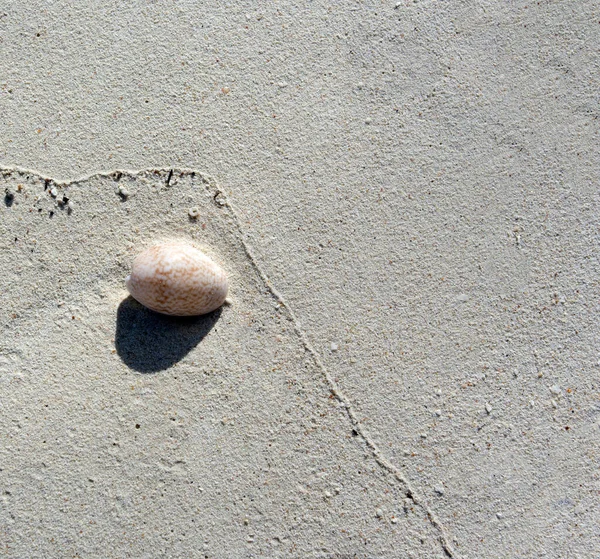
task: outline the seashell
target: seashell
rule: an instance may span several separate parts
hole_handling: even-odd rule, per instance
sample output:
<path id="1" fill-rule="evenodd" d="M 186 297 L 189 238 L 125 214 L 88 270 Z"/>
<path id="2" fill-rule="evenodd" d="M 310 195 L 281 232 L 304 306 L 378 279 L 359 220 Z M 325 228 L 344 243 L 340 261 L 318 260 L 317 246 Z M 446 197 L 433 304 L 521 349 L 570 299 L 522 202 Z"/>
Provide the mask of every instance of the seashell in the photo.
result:
<path id="1" fill-rule="evenodd" d="M 206 314 L 220 307 L 226 299 L 229 284 L 227 276 L 223 269 L 198 249 L 184 243 L 174 242 L 154 246 L 139 254 L 134 260 L 131 274 L 126 279 L 127 289 L 136 300 L 153 311 L 173 316 L 192 316 Z"/>

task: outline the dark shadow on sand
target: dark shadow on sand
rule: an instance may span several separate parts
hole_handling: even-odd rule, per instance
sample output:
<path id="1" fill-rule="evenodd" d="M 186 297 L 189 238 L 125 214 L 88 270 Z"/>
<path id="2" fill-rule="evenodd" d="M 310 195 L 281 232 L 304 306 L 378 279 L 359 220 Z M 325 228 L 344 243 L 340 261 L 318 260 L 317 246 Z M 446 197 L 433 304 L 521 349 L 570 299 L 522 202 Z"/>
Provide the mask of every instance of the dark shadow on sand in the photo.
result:
<path id="1" fill-rule="evenodd" d="M 206 315 L 195 317 L 172 317 L 153 312 L 143 306 L 130 296 L 121 302 L 118 308 L 115 341 L 116 350 L 121 359 L 129 368 L 142 373 L 156 373 L 167 369 L 178 362 L 203 340 L 218 320 L 222 311 L 218 309 Z"/>

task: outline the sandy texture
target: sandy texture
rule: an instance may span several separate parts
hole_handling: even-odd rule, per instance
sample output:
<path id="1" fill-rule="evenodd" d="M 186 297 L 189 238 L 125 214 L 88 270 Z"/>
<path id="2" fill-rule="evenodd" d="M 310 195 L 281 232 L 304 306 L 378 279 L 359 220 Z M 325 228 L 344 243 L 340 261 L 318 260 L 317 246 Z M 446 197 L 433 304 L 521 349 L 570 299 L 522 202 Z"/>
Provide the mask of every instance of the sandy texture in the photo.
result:
<path id="1" fill-rule="evenodd" d="M 0 226 L 0 268 L 4 270 L 2 295 L 2 431 L 5 435 L 0 476 L 4 487 L 2 515 L 3 552 L 12 557 L 182 557 L 307 556 L 352 557 L 358 550 L 371 556 L 390 556 L 399 552 L 421 557 L 439 557 L 446 540 L 441 527 L 389 465 L 377 462 L 376 449 L 360 435 L 360 425 L 297 327 L 293 314 L 263 278 L 240 234 L 238 220 L 214 183 L 196 172 L 150 171 L 133 175 L 119 172 L 62 185 L 31 173 L 3 171 L 2 186 L 12 195 Z M 232 281 L 231 304 L 204 317 L 176 318 L 153 314 L 127 295 L 123 280 L 135 255 L 148 244 L 148 239 L 192 241 L 226 267 Z M 197 207 L 200 215 L 190 220 L 188 207 Z M 126 187 L 127 200 L 116 193 Z"/>
<path id="2" fill-rule="evenodd" d="M 105 556 L 107 548 L 136 557 L 465 557 L 596 557 L 600 554 L 599 461 L 600 392 L 598 127 L 599 13 L 593 1 L 574 2 L 281 2 L 269 4 L 206 2 L 7 2 L 0 10 L 0 165 L 36 170 L 36 174 L 5 172 L 1 185 L 15 194 L 1 206 L 2 388 L 2 539 L 7 557 Z M 124 299 L 123 281 L 132 256 L 142 246 L 172 236 L 197 239 L 232 273 L 233 304 L 212 321 L 185 325 L 159 321 Z M 42 177 L 65 181 L 74 210 L 58 208 Z M 187 173 L 177 185 L 165 186 L 169 169 L 189 168 L 216 181 L 196 184 Z M 188 219 L 191 204 L 212 218 L 204 231 Z M 100 176 L 99 171 L 158 168 L 163 171 Z M 125 202 L 114 191 L 120 180 L 137 195 Z M 223 191 L 234 209 L 211 202 L 216 188 Z M 285 303 L 267 289 L 266 277 Z"/>

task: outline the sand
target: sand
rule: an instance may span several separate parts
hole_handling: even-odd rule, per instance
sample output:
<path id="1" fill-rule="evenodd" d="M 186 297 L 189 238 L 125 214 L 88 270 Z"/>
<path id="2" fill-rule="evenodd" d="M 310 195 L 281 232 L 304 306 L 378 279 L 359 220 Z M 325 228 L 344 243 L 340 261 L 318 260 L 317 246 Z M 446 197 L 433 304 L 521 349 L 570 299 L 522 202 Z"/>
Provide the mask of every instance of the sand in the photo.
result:
<path id="1" fill-rule="evenodd" d="M 279 3 L 143 2 L 8 2 L 0 10 L 0 145 L 0 405 L 0 549 L 5 557 L 287 557 L 362 558 L 597 557 L 600 553 L 598 475 L 600 411 L 598 197 L 598 13 L 591 0 L 574 3 L 418 2 Z M 232 276 L 231 304 L 204 318 L 181 320 L 156 316 L 129 298 L 123 284 L 134 256 L 150 243 L 177 238 L 197 244 Z"/>

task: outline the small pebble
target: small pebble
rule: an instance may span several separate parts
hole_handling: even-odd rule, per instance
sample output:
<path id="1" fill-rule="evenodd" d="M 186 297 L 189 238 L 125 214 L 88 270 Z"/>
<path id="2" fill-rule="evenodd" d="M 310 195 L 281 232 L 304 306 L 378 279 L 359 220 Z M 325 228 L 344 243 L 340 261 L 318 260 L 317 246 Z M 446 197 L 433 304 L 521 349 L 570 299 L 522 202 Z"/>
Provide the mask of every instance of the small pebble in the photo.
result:
<path id="1" fill-rule="evenodd" d="M 561 390 L 559 386 L 557 385 L 552 385 L 554 386 L 550 387 L 550 392 L 555 395 L 559 395 L 561 392 Z"/>
<path id="2" fill-rule="evenodd" d="M 551 405 L 556 409 L 558 406 L 558 402 L 557 404 L 556 400 L 552 399 L 551 401 Z"/>
<path id="3" fill-rule="evenodd" d="M 194 207 L 189 208 L 188 213 L 189 217 L 193 219 L 197 219 L 199 216 L 200 215 L 200 211 L 198 207 L 194 206 Z"/>
<path id="4" fill-rule="evenodd" d="M 442 415 L 442 411 L 439 409 L 435 411 L 435 415 L 439 417 Z"/>
<path id="5" fill-rule="evenodd" d="M 493 407 L 488 403 L 485 404 L 485 409 L 487 413 L 487 414 L 491 414 Z"/>
<path id="6" fill-rule="evenodd" d="M 498 519 L 502 519 L 503 518 L 503 514 L 499 512 L 497 514 L 496 512 L 496 516 Z"/>
<path id="7" fill-rule="evenodd" d="M 57 189 L 54 187 L 52 187 L 50 191 L 51 196 L 55 198 L 57 197 L 58 193 Z"/>
<path id="8" fill-rule="evenodd" d="M 378 508 L 377 510 L 376 508 L 376 513 L 375 513 L 377 518 L 381 518 L 383 516 L 383 512 L 382 509 Z"/>
<path id="9" fill-rule="evenodd" d="M 12 205 L 14 201 L 15 195 L 14 191 L 6 187 L 5 192 L 4 201 L 7 206 L 11 206 Z"/>
<path id="10" fill-rule="evenodd" d="M 362 89 L 364 86 L 365 85 L 364 82 L 360 81 L 357 83 L 357 87 L 360 89 Z"/>
<path id="11" fill-rule="evenodd" d="M 457 296 L 456 300 L 459 302 L 466 302 L 469 300 L 469 296 L 468 295 L 463 293 L 458 296 Z"/>
<path id="12" fill-rule="evenodd" d="M 436 493 L 440 496 L 444 495 L 444 488 L 440 485 L 439 485 L 434 488 L 435 493 Z"/>
<path id="13" fill-rule="evenodd" d="M 370 118 L 366 118 L 365 120 L 365 124 L 367 124 L 368 125 L 372 123 L 372 119 Z"/>
<path id="14" fill-rule="evenodd" d="M 215 195 L 214 200 L 219 206 L 225 206 L 226 204 L 226 202 L 221 192 L 219 192 Z"/>
<path id="15" fill-rule="evenodd" d="M 391 523 L 396 524 L 398 523 L 398 520 L 395 516 L 391 518 Z"/>
<path id="16" fill-rule="evenodd" d="M 331 343 L 330 347 L 331 351 L 337 351 L 339 348 L 338 344 L 336 343 Z"/>
<path id="17" fill-rule="evenodd" d="M 116 188 L 116 192 L 122 199 L 126 199 L 129 197 L 129 193 L 127 189 L 124 187 L 120 185 Z"/>

